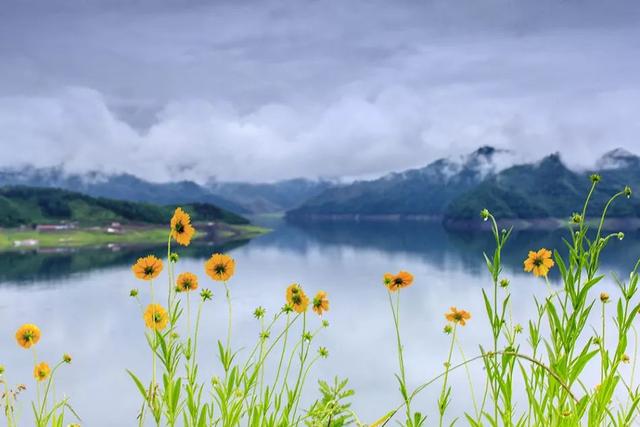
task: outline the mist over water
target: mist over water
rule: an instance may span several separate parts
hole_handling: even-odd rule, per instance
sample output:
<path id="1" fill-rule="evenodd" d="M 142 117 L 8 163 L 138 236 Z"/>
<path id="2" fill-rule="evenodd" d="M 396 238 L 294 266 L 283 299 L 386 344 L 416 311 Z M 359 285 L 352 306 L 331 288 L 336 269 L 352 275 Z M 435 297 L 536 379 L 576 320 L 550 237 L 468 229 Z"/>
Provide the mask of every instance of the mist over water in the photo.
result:
<path id="1" fill-rule="evenodd" d="M 372 421 L 400 403 L 396 380 L 397 362 L 393 324 L 386 291 L 381 282 L 382 273 L 407 270 L 415 274 L 415 284 L 401 293 L 401 325 L 410 388 L 442 372 L 450 337 L 442 333 L 444 314 L 452 304 L 471 312 L 473 316 L 467 326 L 459 330 L 460 342 L 467 358 L 478 354 L 478 345 L 491 343 L 480 290 L 492 286 L 481 252 L 492 250 L 492 237 L 488 232 L 460 233 L 446 231 L 438 224 L 419 222 L 327 222 L 299 225 L 279 224 L 271 234 L 227 248 L 196 245 L 177 251 L 182 255 L 175 272 L 192 271 L 200 276 L 200 286 L 212 288 L 215 298 L 203 308 L 199 361 L 203 375 L 221 374 L 214 341 L 226 335 L 227 315 L 222 286 L 209 280 L 203 273 L 203 261 L 214 251 L 226 250 L 236 259 L 237 271 L 230 283 L 234 306 L 233 345 L 245 358 L 258 336 L 259 325 L 252 315 L 255 306 L 265 306 L 269 317 L 283 306 L 285 287 L 298 281 L 309 295 L 323 289 L 328 293 L 332 308 L 325 317 L 331 324 L 312 343 L 312 351 L 323 345 L 329 349 L 329 359 L 319 361 L 309 376 L 306 399 L 319 397 L 315 391 L 317 378 L 349 377 L 351 385 L 356 391 L 353 408 L 363 421 Z M 10 383 L 26 383 L 29 388 L 18 400 L 23 424 L 30 424 L 29 401 L 33 395 L 32 355 L 15 344 L 14 332 L 23 322 L 37 323 L 44 334 L 36 348 L 41 359 L 54 363 L 66 352 L 73 354 L 73 363 L 59 370 L 56 394 L 67 393 L 86 426 L 133 425 L 141 402 L 134 386 L 124 371 L 127 367 L 148 380 L 151 356 L 144 338 L 144 326 L 138 305 L 128 296 L 130 288 L 139 288 L 143 303 L 149 300 L 149 284 L 135 279 L 129 268 L 138 256 L 150 253 L 166 255 L 166 247 L 109 250 L 97 249 L 47 253 L 1 253 L 0 258 L 0 363 L 5 365 Z M 544 282 L 522 272 L 522 262 L 528 250 L 542 247 L 562 249 L 566 231 L 550 232 L 516 231 L 506 247 L 504 276 L 511 280 L 513 321 L 523 324 L 536 313 L 531 294 L 543 298 L 547 291 Z M 628 233 L 623 241 L 612 240 L 602 259 L 602 273 L 614 272 L 625 279 L 640 253 L 640 234 Z M 474 410 L 466 372 L 460 369 L 451 374 L 454 399 L 448 413 L 453 417 Z M 412 407 L 435 416 L 440 382 L 418 397 Z M 484 391 L 480 364 L 469 365 L 476 399 Z M 618 292 L 609 280 L 598 285 L 596 292 L 607 291 L 616 299 Z M 157 295 L 164 295 L 167 287 L 164 273 L 155 283 Z M 319 326 L 321 321 L 312 312 L 307 316 L 311 329 Z M 462 360 L 459 351 L 454 357 L 454 364 Z M 551 276 L 551 286 L 557 286 L 556 275 Z M 598 373 L 594 372 L 592 382 L 595 387 Z M 526 347 L 524 333 L 519 340 Z"/>

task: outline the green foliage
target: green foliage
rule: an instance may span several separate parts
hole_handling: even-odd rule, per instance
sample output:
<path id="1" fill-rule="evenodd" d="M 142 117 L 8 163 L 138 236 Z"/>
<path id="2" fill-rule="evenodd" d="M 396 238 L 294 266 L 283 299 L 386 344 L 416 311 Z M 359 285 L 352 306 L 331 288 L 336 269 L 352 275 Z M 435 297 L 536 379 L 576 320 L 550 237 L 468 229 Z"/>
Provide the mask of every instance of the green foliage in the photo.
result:
<path id="1" fill-rule="evenodd" d="M 325 381 L 319 380 L 319 390 L 322 395 L 321 399 L 315 401 L 308 410 L 308 420 L 305 422 L 308 427 L 323 427 L 327 426 L 338 427 L 342 427 L 353 423 L 353 417 L 350 411 L 351 403 L 346 401 L 355 394 L 354 390 L 347 388 L 348 379 L 339 380 L 336 376 L 331 385 Z"/>
<path id="2" fill-rule="evenodd" d="M 81 225 L 104 225 L 113 222 L 144 224 L 164 224 L 171 216 L 176 206 L 162 206 L 144 203 L 93 197 L 65 190 L 46 188 L 20 187 L 1 187 L 0 192 L 0 227 L 16 227 L 22 225 L 31 225 L 47 223 L 72 222 L 77 222 Z M 201 203 L 183 204 L 182 208 L 193 216 L 193 221 L 200 222 L 221 222 L 230 224 L 241 225 L 250 223 L 247 219 L 233 213 L 210 204 Z"/>

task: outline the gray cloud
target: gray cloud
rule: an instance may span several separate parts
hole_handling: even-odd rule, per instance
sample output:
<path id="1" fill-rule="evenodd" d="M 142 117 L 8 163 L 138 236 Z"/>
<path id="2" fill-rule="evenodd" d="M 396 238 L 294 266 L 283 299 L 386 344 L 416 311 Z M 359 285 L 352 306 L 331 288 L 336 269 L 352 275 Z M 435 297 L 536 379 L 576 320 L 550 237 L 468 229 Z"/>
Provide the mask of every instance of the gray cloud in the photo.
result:
<path id="1" fill-rule="evenodd" d="M 640 131 L 636 113 L 640 108 L 640 4 L 636 2 L 556 1 L 518 2 L 503 0 L 449 2 L 323 1 L 318 0 L 257 2 L 151 1 L 57 1 L 43 2 L 33 0 L 8 5 L 0 16 L 0 143 L 4 149 L 0 165 L 64 165 L 69 171 L 101 170 L 110 172 L 127 171 L 158 181 L 172 178 L 271 180 L 296 176 L 369 176 L 421 165 L 441 156 L 469 151 L 484 143 L 515 149 L 524 158 L 538 158 L 552 151 L 560 151 L 571 165 L 586 165 L 607 149 L 622 146 L 634 151 Z"/>

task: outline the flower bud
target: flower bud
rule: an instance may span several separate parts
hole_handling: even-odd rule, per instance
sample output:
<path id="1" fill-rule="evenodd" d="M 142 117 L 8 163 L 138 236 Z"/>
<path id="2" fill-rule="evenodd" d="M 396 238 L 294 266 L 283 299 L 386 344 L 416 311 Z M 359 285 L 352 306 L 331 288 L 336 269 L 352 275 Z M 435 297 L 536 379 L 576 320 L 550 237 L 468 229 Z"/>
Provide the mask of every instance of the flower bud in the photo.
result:
<path id="1" fill-rule="evenodd" d="M 263 318 L 266 312 L 266 310 L 262 307 L 260 306 L 255 309 L 253 314 L 256 319 L 260 319 Z"/>
<path id="2" fill-rule="evenodd" d="M 213 294 L 211 290 L 206 288 L 203 288 L 200 293 L 201 298 L 203 302 L 209 300 L 211 300 L 213 296 Z"/>
<path id="3" fill-rule="evenodd" d="M 319 347 L 318 352 L 321 357 L 326 358 L 327 358 L 329 354 L 327 348 L 325 347 Z"/>

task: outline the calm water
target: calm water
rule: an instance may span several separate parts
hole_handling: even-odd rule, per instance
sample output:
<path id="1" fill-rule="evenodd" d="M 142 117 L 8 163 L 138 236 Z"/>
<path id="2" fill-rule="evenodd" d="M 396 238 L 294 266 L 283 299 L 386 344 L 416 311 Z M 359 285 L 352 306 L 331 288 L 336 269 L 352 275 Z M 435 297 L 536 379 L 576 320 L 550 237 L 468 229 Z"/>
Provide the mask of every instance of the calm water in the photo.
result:
<path id="1" fill-rule="evenodd" d="M 443 314 L 452 304 L 470 311 L 475 315 L 460 335 L 467 357 L 477 354 L 477 345 L 489 342 L 479 289 L 490 284 L 482 258 L 482 250 L 491 250 L 491 237 L 486 233 L 451 233 L 434 224 L 416 223 L 327 223 L 302 226 L 282 225 L 269 234 L 247 243 L 225 248 L 237 261 L 237 273 L 231 284 L 234 303 L 234 347 L 249 346 L 257 336 L 259 326 L 250 314 L 260 304 L 273 313 L 284 303 L 284 289 L 292 282 L 300 282 L 310 295 L 321 289 L 328 292 L 332 308 L 326 317 L 332 325 L 320 335 L 313 347 L 324 345 L 331 351 L 329 359 L 320 361 L 310 376 L 309 391 L 314 392 L 316 378 L 349 377 L 356 394 L 352 406 L 363 420 L 371 422 L 399 402 L 394 373 L 397 369 L 392 321 L 385 289 L 380 283 L 383 272 L 405 269 L 416 275 L 415 285 L 403 292 L 401 321 L 409 376 L 414 386 L 441 372 L 449 337 L 442 334 Z M 32 355 L 16 346 L 13 336 L 17 326 L 28 321 L 40 325 L 44 335 L 37 347 L 39 357 L 55 362 L 66 351 L 74 356 L 73 364 L 59 371 L 57 394 L 67 393 L 87 426 L 134 425 L 140 398 L 124 371 L 127 367 L 148 378 L 150 356 L 143 336 L 144 328 L 137 305 L 128 295 L 130 288 L 139 287 L 143 298 L 148 297 L 148 285 L 133 278 L 129 266 L 139 255 L 164 252 L 162 247 L 133 249 L 40 253 L 5 253 L 0 256 L 0 363 L 5 364 L 10 381 L 32 384 Z M 505 275 L 511 279 L 515 320 L 524 324 L 534 310 L 530 300 L 532 294 L 545 294 L 545 284 L 521 272 L 521 263 L 529 248 L 560 247 L 562 233 L 523 232 L 513 235 L 505 261 Z M 221 287 L 201 276 L 201 285 L 214 289 L 214 301 L 205 307 L 202 323 L 201 369 L 211 374 L 218 371 L 213 339 L 226 336 L 226 308 Z M 616 271 L 624 278 L 640 254 L 640 235 L 629 233 L 623 242 L 613 241 L 603 261 L 604 271 Z M 451 374 L 455 399 L 450 413 L 457 415 L 472 408 L 466 374 L 461 370 Z M 178 271 L 202 272 L 203 261 L 218 247 L 196 246 L 182 251 Z M 437 387 L 423 393 L 413 406 L 435 415 Z M 29 392 L 21 397 L 22 424 L 30 425 Z M 606 282 L 598 289 L 615 293 L 612 284 Z M 478 377 L 478 366 L 470 368 L 472 377 Z M 481 380 L 476 380 L 476 394 L 480 394 Z"/>

